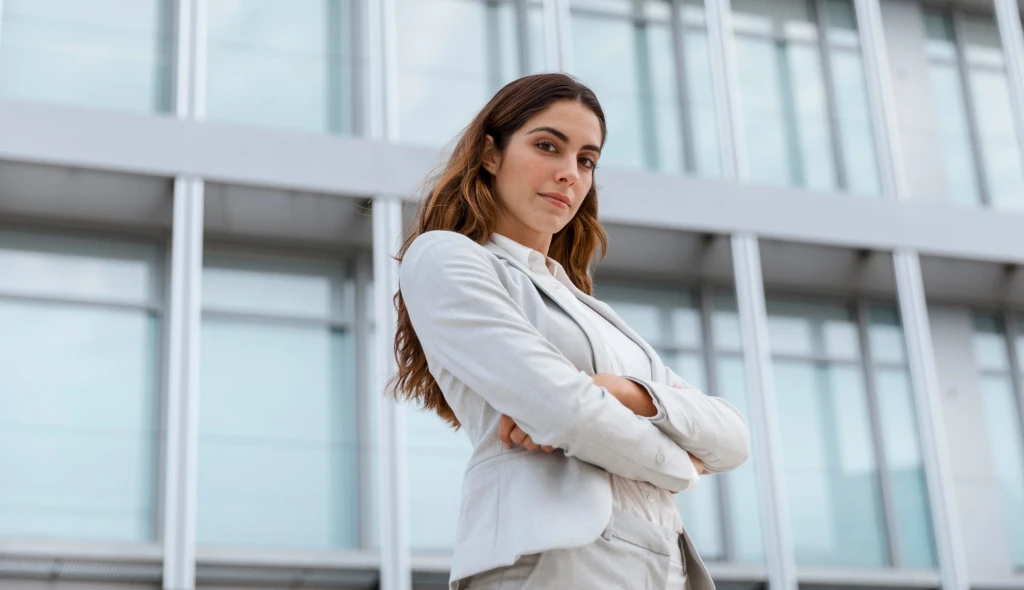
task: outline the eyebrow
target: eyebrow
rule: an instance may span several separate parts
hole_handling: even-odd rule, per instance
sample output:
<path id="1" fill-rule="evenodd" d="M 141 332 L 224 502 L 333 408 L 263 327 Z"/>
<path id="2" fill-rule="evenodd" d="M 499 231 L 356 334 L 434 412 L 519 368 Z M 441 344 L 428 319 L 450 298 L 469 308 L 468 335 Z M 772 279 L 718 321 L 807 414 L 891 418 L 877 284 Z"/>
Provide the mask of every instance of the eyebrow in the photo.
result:
<path id="1" fill-rule="evenodd" d="M 528 135 L 540 132 L 547 132 L 553 135 L 562 141 L 562 142 L 569 143 L 569 137 L 562 132 L 552 127 L 546 126 L 541 126 L 530 131 L 526 134 Z M 601 153 L 601 149 L 593 144 L 589 144 L 582 146 L 581 150 L 588 150 L 596 152 L 600 155 Z"/>

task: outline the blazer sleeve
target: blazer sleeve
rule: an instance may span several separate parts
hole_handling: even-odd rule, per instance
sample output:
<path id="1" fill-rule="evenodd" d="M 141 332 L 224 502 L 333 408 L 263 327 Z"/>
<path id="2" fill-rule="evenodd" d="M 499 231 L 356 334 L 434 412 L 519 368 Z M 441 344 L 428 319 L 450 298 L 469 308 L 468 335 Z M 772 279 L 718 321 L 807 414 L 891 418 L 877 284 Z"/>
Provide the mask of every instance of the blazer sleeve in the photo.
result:
<path id="1" fill-rule="evenodd" d="M 427 357 L 479 395 L 497 411 L 509 416 L 538 444 L 556 446 L 569 455 L 623 477 L 646 482 L 671 491 L 682 491 L 693 488 L 700 478 L 687 453 L 648 419 L 638 417 L 565 358 L 527 319 L 500 280 L 492 255 L 464 236 L 453 232 L 433 231 L 422 234 L 411 244 L 400 266 L 400 289 L 413 327 Z"/>
<path id="2" fill-rule="evenodd" d="M 750 455 L 750 437 L 749 426 L 743 415 L 731 404 L 723 398 L 707 395 L 695 388 L 666 366 L 664 379 L 660 383 L 629 377 L 634 381 L 643 386 L 650 392 L 659 411 L 650 421 L 680 446 L 705 463 L 704 475 L 731 471 L 744 463 Z"/>

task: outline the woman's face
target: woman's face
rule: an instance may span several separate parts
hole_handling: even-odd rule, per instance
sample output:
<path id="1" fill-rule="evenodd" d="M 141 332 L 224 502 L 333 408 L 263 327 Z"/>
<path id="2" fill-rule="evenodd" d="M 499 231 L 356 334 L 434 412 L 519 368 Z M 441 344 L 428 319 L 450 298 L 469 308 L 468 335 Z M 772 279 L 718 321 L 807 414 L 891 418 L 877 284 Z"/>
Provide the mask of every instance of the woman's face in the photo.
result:
<path id="1" fill-rule="evenodd" d="M 494 186 L 499 206 L 496 232 L 546 254 L 553 235 L 565 227 L 577 212 L 593 183 L 594 167 L 599 157 L 602 137 L 599 119 L 589 108 L 576 101 L 563 100 L 553 104 L 527 121 L 510 139 L 504 151 L 500 154 L 493 149 L 493 140 L 488 137 L 488 149 L 484 156 L 484 167 L 495 177 Z"/>

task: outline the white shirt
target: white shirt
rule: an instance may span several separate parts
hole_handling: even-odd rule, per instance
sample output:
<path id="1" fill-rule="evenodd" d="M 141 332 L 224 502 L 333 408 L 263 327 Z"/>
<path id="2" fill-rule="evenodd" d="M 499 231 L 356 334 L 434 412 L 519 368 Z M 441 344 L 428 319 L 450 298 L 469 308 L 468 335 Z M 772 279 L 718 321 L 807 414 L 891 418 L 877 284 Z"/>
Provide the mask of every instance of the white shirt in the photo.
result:
<path id="1" fill-rule="evenodd" d="M 532 272 L 535 278 L 549 286 L 561 305 L 575 309 L 600 332 L 616 375 L 651 380 L 651 360 L 640 346 L 624 334 L 606 319 L 577 298 L 567 287 L 571 281 L 561 265 L 556 261 L 507 237 L 494 233 L 489 240 L 502 249 Z M 628 479 L 610 473 L 614 507 L 639 516 L 677 533 L 682 533 L 683 524 L 672 493 L 649 483 Z"/>

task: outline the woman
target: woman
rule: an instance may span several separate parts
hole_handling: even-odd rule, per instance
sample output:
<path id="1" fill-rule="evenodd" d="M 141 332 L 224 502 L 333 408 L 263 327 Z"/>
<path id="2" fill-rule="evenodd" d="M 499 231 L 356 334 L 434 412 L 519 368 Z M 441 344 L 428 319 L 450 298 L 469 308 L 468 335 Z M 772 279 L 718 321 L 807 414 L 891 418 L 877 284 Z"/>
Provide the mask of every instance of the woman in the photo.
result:
<path id="1" fill-rule="evenodd" d="M 564 74 L 542 74 L 519 79 L 502 88 L 472 121 L 422 198 L 414 231 L 400 251 L 400 290 L 395 297 L 399 323 L 394 347 L 399 369 L 392 386 L 397 397 L 415 400 L 467 434 L 474 447 L 464 478 L 451 575 L 451 589 L 574 588 L 684 588 L 687 578 L 693 590 L 713 590 L 713 584 L 683 528 L 672 494 L 693 488 L 702 473 L 720 473 L 738 467 L 749 455 L 749 432 L 744 418 L 726 401 L 700 393 L 663 365 L 655 352 L 606 305 L 593 298 L 588 267 L 608 242 L 599 221 L 594 172 L 606 135 L 604 113 L 592 91 Z"/>

